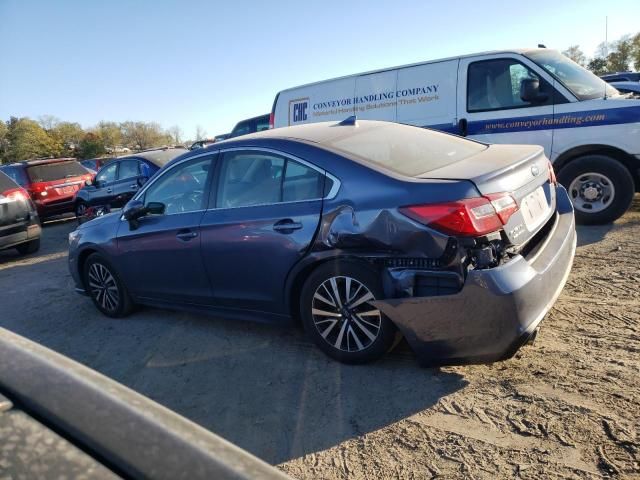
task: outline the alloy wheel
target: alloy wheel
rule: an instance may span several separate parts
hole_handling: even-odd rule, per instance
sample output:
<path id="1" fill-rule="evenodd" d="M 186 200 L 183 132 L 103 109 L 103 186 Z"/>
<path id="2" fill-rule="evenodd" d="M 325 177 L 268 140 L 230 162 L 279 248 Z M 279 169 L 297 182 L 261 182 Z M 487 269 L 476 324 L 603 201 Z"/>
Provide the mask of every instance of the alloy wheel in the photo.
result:
<path id="1" fill-rule="evenodd" d="M 315 327 L 325 341 L 334 348 L 346 352 L 358 352 L 364 350 L 374 343 L 381 331 L 382 323 L 381 312 L 369 303 L 375 300 L 373 293 L 364 284 L 353 278 L 346 276 L 336 276 L 328 279 L 319 285 L 314 294 L 312 302 L 312 316 Z"/>
<path id="2" fill-rule="evenodd" d="M 90 293 L 97 303 L 104 309 L 111 312 L 115 311 L 118 307 L 120 299 L 120 293 L 117 285 L 115 279 L 107 267 L 99 263 L 92 263 L 88 271 Z"/>
<path id="3" fill-rule="evenodd" d="M 587 213 L 596 213 L 604 210 L 611 205 L 615 197 L 615 189 L 611 180 L 606 176 L 600 173 L 590 172 L 581 175 L 575 178 L 568 187 L 569 194 L 575 209 Z"/>

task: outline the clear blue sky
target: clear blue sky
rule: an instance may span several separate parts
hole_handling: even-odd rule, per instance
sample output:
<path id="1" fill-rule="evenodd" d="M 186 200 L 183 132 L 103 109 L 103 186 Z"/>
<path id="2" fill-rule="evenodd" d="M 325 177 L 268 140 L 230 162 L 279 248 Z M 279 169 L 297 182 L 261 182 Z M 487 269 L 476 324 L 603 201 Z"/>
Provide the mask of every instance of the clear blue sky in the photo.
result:
<path id="1" fill-rule="evenodd" d="M 276 91 L 299 84 L 384 67 L 485 50 L 536 46 L 539 42 L 561 50 L 578 43 L 589 57 L 604 38 L 606 14 L 609 18 L 609 40 L 640 30 L 640 4 L 639 0 L 502 2 L 498 1 L 332 1 L 196 1 L 158 0 L 64 1 L 0 0 L 0 120 L 12 115 L 36 118 L 46 113 L 90 127 L 101 120 L 134 120 L 157 121 L 164 127 L 179 125 L 188 139 L 194 136 L 196 125 L 202 125 L 209 135 L 228 132 L 238 120 L 270 111 Z"/>

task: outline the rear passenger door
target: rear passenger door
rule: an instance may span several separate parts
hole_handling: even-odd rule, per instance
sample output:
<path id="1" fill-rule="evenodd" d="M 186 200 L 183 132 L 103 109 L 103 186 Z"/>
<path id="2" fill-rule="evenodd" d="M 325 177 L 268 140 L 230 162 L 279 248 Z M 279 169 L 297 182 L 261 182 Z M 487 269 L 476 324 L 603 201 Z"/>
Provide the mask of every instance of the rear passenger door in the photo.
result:
<path id="1" fill-rule="evenodd" d="M 125 205 L 139 189 L 140 185 L 138 181 L 140 177 L 140 162 L 136 159 L 127 159 L 119 162 L 117 178 L 112 187 L 113 191 L 113 198 L 110 205 L 115 208 L 119 208 Z"/>
<path id="2" fill-rule="evenodd" d="M 217 176 L 217 187 L 212 193 L 208 210 L 204 214 L 201 225 L 203 260 L 211 282 L 215 304 L 220 307 L 279 313 L 285 313 L 283 288 L 287 276 L 293 265 L 303 257 L 313 241 L 320 221 L 325 180 L 324 171 L 304 161 L 272 151 L 244 149 L 223 152 Z"/>
<path id="3" fill-rule="evenodd" d="M 553 138 L 553 105 L 554 95 L 553 80 L 526 58 L 520 55 L 505 55 L 501 54 L 461 59 L 459 66 L 458 101 L 458 133 L 489 143 L 497 143 L 534 144 L 543 146 L 546 154 L 550 157 Z M 520 98 L 520 83 L 526 77 L 540 80 L 540 91 L 548 95 L 546 101 L 535 103 L 527 103 Z"/>

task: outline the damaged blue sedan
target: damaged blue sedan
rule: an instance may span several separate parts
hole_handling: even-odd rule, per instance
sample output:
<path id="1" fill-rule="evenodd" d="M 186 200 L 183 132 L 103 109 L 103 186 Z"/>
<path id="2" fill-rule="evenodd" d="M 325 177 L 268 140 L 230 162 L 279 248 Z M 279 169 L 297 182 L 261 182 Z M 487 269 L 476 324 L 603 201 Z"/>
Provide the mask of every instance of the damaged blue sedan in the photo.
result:
<path id="1" fill-rule="evenodd" d="M 508 358 L 535 336 L 541 322 L 561 292 L 574 260 L 576 237 L 572 204 L 564 188 L 559 185 L 541 146 L 489 145 L 438 132 L 404 125 L 351 118 L 339 123 L 318 123 L 270 130 L 221 142 L 177 157 L 153 177 L 121 211 L 85 223 L 70 234 L 69 267 L 78 291 L 89 296 L 100 311 L 109 317 L 125 317 L 137 304 L 190 310 L 228 317 L 278 323 L 301 322 L 311 339 L 328 356 L 348 364 L 373 361 L 391 349 L 399 335 L 404 336 L 423 364 L 485 363 Z"/>

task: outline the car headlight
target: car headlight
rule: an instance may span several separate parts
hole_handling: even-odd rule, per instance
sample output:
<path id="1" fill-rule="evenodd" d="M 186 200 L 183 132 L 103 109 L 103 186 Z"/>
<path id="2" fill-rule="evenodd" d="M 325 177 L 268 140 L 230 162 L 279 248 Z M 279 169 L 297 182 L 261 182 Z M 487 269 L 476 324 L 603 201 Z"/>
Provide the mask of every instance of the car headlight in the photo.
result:
<path id="1" fill-rule="evenodd" d="M 80 237 L 80 232 L 77 230 L 73 230 L 75 231 L 70 232 L 68 236 L 69 246 L 73 246 L 77 245 L 78 242 Z"/>

